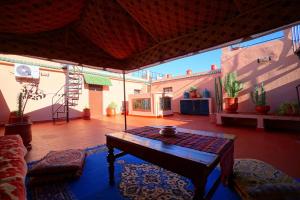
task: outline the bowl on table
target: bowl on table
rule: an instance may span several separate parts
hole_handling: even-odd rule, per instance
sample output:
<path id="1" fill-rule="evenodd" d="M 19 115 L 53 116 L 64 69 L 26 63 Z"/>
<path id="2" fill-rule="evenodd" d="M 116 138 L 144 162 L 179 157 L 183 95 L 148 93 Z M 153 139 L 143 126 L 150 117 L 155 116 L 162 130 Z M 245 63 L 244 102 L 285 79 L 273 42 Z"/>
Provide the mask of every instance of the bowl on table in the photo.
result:
<path id="1" fill-rule="evenodd" d="M 177 133 L 176 128 L 176 126 L 163 126 L 160 131 L 159 133 L 164 136 L 173 136 Z"/>

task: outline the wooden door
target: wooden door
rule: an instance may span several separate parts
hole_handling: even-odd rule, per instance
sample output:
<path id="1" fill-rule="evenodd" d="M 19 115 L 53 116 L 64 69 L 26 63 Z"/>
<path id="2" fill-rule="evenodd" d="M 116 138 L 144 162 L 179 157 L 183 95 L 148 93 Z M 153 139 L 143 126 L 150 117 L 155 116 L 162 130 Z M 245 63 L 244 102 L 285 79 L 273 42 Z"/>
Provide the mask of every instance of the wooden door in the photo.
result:
<path id="1" fill-rule="evenodd" d="M 103 115 L 103 90 L 102 86 L 94 85 L 89 85 L 89 105 L 91 114 L 91 118 L 100 118 L 101 115 Z"/>

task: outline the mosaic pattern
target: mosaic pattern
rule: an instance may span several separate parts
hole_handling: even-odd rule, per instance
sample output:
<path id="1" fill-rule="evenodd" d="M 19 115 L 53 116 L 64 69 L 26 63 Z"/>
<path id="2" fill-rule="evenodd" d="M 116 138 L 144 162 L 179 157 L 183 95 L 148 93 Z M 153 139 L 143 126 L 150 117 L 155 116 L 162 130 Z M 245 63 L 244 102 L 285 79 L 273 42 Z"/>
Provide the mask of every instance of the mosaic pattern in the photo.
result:
<path id="1" fill-rule="evenodd" d="M 154 165 L 145 163 L 141 164 L 134 164 L 124 163 L 124 161 L 120 161 L 123 162 L 123 170 L 121 174 L 121 181 L 119 187 L 121 192 L 123 196 L 135 200 L 151 199 L 162 200 L 166 200 L 171 199 L 173 200 L 192 199 L 193 195 L 193 192 L 187 188 L 188 184 L 188 180 L 176 174 L 166 170 Z"/>

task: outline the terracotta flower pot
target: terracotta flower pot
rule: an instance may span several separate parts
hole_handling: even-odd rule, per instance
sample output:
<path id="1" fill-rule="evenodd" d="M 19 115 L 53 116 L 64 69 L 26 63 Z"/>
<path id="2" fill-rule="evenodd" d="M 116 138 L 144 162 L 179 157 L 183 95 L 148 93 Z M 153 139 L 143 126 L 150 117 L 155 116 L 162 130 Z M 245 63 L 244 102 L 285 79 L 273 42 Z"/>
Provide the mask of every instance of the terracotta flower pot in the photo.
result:
<path id="1" fill-rule="evenodd" d="M 270 106 L 266 105 L 267 106 L 256 106 L 255 109 L 257 113 L 262 114 L 267 114 L 270 110 Z"/>
<path id="2" fill-rule="evenodd" d="M 86 120 L 90 120 L 90 109 L 88 108 L 84 108 L 83 111 L 83 119 Z"/>
<path id="3" fill-rule="evenodd" d="M 33 124 L 30 122 L 18 122 L 16 123 L 6 124 L 5 127 L 5 135 L 20 135 L 22 138 L 24 146 L 29 150 L 31 149 L 31 144 L 30 144 L 32 140 L 31 125 Z"/>
<path id="4" fill-rule="evenodd" d="M 190 91 L 189 94 L 190 94 L 190 98 L 197 98 L 197 91 L 195 89 L 194 91 Z"/>
<path id="5" fill-rule="evenodd" d="M 106 110 L 107 116 L 115 116 L 116 114 L 116 110 L 112 108 L 107 108 Z"/>
<path id="6" fill-rule="evenodd" d="M 238 107 L 238 98 L 224 98 L 225 110 L 224 108 L 225 112 L 230 113 L 237 113 Z"/>

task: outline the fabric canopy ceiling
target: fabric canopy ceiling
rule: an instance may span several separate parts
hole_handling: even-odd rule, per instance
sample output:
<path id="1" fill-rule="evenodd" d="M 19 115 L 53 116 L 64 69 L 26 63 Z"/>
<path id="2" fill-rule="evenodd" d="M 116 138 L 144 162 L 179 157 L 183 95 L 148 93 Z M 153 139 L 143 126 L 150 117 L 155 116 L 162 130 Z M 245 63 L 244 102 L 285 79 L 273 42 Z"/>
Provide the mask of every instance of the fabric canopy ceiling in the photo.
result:
<path id="1" fill-rule="evenodd" d="M 108 78 L 97 75 L 85 74 L 84 75 L 84 79 L 87 84 L 95 85 L 110 86 L 112 85 L 111 80 Z"/>
<path id="2" fill-rule="evenodd" d="M 86 66 L 127 70 L 131 70 L 203 50 L 232 41 L 243 38 L 248 38 L 252 35 L 274 29 L 300 21 L 299 0 L 168 0 L 41 0 L 7 0 L 0 2 L 0 53 L 27 55 L 48 59 L 71 61 Z"/>

